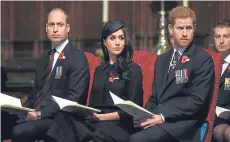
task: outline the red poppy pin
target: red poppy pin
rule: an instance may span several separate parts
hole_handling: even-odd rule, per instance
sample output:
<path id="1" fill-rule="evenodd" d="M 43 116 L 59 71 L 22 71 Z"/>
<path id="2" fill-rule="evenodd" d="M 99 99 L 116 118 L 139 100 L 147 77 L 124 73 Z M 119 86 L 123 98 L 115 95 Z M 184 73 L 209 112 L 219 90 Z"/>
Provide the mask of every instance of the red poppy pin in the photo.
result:
<path id="1" fill-rule="evenodd" d="M 109 78 L 109 82 L 113 83 L 114 81 L 115 80 L 120 78 L 118 77 L 110 76 Z"/>
<path id="2" fill-rule="evenodd" d="M 59 56 L 60 61 L 61 60 L 63 60 L 67 57 L 65 57 L 64 52 L 61 52 Z"/>
<path id="3" fill-rule="evenodd" d="M 183 64 L 189 61 L 190 59 L 189 60 L 188 56 L 183 56 L 181 60 L 181 61 Z"/>

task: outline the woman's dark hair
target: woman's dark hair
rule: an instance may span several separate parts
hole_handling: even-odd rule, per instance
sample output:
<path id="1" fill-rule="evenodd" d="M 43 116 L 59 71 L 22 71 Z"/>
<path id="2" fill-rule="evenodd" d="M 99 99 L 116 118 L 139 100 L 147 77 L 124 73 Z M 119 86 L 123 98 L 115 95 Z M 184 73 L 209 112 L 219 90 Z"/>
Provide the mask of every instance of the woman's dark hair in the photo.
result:
<path id="1" fill-rule="evenodd" d="M 113 33 L 121 29 L 123 30 L 125 38 L 125 45 L 124 49 L 120 55 L 119 55 L 117 60 L 114 64 L 114 70 L 112 71 L 112 75 L 116 76 L 118 75 L 125 79 L 129 79 L 128 78 L 127 76 L 129 71 L 128 69 L 131 64 L 131 60 L 133 55 L 133 50 L 132 45 L 127 32 L 125 28 L 125 26 L 123 22 L 115 20 L 112 20 L 108 22 L 103 26 L 101 34 L 101 44 L 105 62 L 109 62 L 110 61 L 109 54 L 107 48 L 104 43 L 107 37 Z"/>

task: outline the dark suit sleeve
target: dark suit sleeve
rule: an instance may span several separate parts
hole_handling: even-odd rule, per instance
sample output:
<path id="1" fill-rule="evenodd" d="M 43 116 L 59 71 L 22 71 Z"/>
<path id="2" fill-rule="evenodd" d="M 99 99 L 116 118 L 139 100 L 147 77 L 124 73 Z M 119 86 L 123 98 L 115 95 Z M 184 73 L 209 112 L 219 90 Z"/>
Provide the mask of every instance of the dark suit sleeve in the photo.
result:
<path id="1" fill-rule="evenodd" d="M 127 77 L 129 78 L 126 83 L 127 87 L 126 91 L 127 93 L 127 100 L 129 100 L 140 106 L 144 105 L 143 104 L 143 87 L 142 83 L 143 79 L 142 72 L 139 66 L 134 64 L 132 64 L 132 67 L 130 69 L 130 75 Z M 123 110 L 121 110 L 119 111 L 118 112 L 121 120 L 122 118 L 123 120 L 127 118 L 127 112 L 126 114 Z"/>
<path id="2" fill-rule="evenodd" d="M 131 80 L 127 81 L 127 90 L 128 100 L 129 100 L 135 103 L 140 106 L 144 105 L 143 104 L 143 87 L 142 83 L 143 79 L 142 72 L 139 66 L 135 65 L 133 65 L 133 67 L 131 69 L 130 79 Z"/>
<path id="3" fill-rule="evenodd" d="M 96 105 L 99 99 L 100 101 L 101 97 L 100 99 L 97 94 L 101 94 L 102 92 L 101 93 L 101 89 L 100 87 L 102 86 L 98 86 L 98 82 L 101 80 L 104 80 L 100 78 L 100 74 L 102 74 L 102 72 L 100 72 L 99 66 L 97 66 L 94 72 L 94 76 L 93 81 L 91 88 L 89 103 L 89 106 L 94 107 L 95 103 Z"/>
<path id="4" fill-rule="evenodd" d="M 147 110 L 151 111 L 155 110 L 155 109 L 157 106 L 157 100 L 156 95 L 157 97 L 155 82 L 155 77 L 153 82 L 152 89 L 152 94 L 149 99 L 145 107 Z"/>
<path id="5" fill-rule="evenodd" d="M 75 101 L 81 104 L 85 105 L 87 100 L 89 83 L 89 68 L 87 60 L 84 54 L 82 53 L 83 54 L 78 53 L 77 55 L 76 53 L 72 61 L 72 66 L 69 71 L 69 77 L 68 84 L 69 84 L 68 88 L 68 92 L 66 97 L 65 98 L 70 100 Z"/>
<path id="6" fill-rule="evenodd" d="M 188 118 L 191 116 L 193 116 L 202 110 L 207 105 L 208 99 L 210 99 L 213 86 L 214 82 L 214 66 L 212 58 L 208 56 L 208 58 L 204 59 L 202 60 L 204 60 L 200 65 L 196 67 L 193 73 L 191 80 L 191 86 L 188 91 L 189 93 L 186 100 L 184 102 L 180 102 L 180 104 L 176 104 L 170 107 L 166 105 L 162 104 L 162 105 L 158 107 L 158 112 L 162 114 L 165 118 L 165 121 L 175 120 L 179 120 L 183 119 Z"/>
<path id="7" fill-rule="evenodd" d="M 29 94 L 28 93 L 28 97 L 26 101 L 23 105 L 25 107 L 32 108 L 33 101 L 34 101 L 39 90 L 39 88 L 38 77 L 39 79 L 38 74 L 39 71 L 38 70 L 39 66 L 38 65 L 40 61 L 41 60 L 37 60 L 36 63 L 35 79 L 34 82 L 33 87 Z"/>
<path id="8" fill-rule="evenodd" d="M 155 79 L 156 81 L 156 77 L 154 74 L 154 79 L 152 85 L 152 94 L 149 99 L 145 107 L 146 109 L 152 112 L 154 109 L 155 111 L 155 109 L 157 106 L 157 96 L 156 98 L 157 95 L 156 90 Z M 154 73 L 155 75 L 155 70 Z M 156 63 L 157 65 L 157 62 Z M 156 71 L 156 68 L 155 69 Z"/>

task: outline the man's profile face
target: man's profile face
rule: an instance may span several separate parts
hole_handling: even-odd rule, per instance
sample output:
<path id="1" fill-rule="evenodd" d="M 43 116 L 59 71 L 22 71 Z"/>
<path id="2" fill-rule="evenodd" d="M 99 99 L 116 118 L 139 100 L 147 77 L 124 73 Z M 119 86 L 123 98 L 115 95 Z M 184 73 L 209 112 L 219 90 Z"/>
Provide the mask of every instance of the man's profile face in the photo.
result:
<path id="1" fill-rule="evenodd" d="M 169 24 L 168 29 L 169 27 L 169 30 L 172 35 L 173 41 L 174 41 L 174 45 L 179 48 L 183 48 L 186 47 L 192 42 L 195 30 L 195 26 L 194 26 L 192 18 L 188 18 L 182 19 L 178 18 L 176 19 L 175 20 L 174 25 Z"/>
<path id="2" fill-rule="evenodd" d="M 51 42 L 54 46 L 58 45 L 66 39 L 68 38 L 68 34 L 70 30 L 70 28 L 69 24 L 66 23 L 66 18 L 65 14 L 61 11 L 57 10 L 55 10 L 51 12 L 48 17 L 48 21 L 46 25 L 46 28 L 47 36 L 50 40 Z"/>
<path id="3" fill-rule="evenodd" d="M 230 27 L 216 27 L 214 30 L 214 41 L 215 47 L 219 52 L 223 53 L 228 52 L 230 52 Z"/>

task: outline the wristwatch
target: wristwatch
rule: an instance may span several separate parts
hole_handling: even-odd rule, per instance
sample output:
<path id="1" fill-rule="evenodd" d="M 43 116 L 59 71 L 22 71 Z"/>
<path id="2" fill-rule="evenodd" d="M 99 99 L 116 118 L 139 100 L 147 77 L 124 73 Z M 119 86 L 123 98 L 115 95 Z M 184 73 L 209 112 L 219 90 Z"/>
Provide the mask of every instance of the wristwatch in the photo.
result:
<path id="1" fill-rule="evenodd" d="M 36 115 L 37 115 L 36 119 L 38 120 L 41 119 L 41 111 L 36 111 Z"/>

